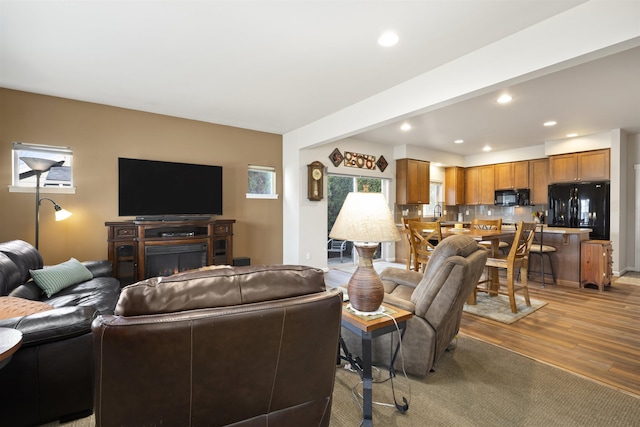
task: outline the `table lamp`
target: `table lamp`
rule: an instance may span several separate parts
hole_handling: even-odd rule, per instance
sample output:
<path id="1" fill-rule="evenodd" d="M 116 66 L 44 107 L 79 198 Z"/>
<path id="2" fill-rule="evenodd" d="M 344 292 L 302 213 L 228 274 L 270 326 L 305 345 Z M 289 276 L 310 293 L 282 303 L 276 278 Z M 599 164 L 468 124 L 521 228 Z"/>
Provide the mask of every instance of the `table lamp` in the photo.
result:
<path id="1" fill-rule="evenodd" d="M 384 291 L 381 279 L 373 267 L 373 257 L 379 242 L 391 242 L 400 240 L 400 236 L 385 198 L 382 193 L 351 192 L 347 196 L 330 233 L 330 237 L 335 239 L 352 241 L 359 255 L 358 265 L 348 284 L 347 290 L 351 306 L 358 311 L 367 312 L 377 311 L 383 301 Z"/>
<path id="2" fill-rule="evenodd" d="M 35 213 L 36 217 L 35 230 L 35 248 L 38 249 L 39 243 L 39 208 L 42 200 L 47 200 L 53 203 L 55 211 L 55 216 L 57 222 L 68 218 L 72 214 L 69 212 L 62 208 L 51 199 L 45 198 L 40 199 L 40 178 L 42 173 L 48 171 L 53 166 L 59 162 L 47 159 L 28 157 L 21 157 L 19 158 L 33 170 L 36 175 L 36 198 Z"/>

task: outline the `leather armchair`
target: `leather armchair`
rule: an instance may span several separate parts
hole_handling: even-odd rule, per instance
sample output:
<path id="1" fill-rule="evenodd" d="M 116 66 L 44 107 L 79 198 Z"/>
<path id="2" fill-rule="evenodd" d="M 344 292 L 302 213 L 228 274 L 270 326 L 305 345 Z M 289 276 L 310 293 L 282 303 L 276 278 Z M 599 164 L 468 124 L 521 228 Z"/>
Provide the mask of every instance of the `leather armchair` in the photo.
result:
<path id="1" fill-rule="evenodd" d="M 169 277 L 149 279 L 123 288 L 114 315 L 100 316 L 93 322 L 93 332 L 96 369 L 95 418 L 97 426 L 180 425 L 235 426 L 329 426 L 342 307 L 342 293 L 336 289 L 326 290 L 322 270 L 298 266 L 260 266 L 256 267 L 231 267 L 179 273 Z"/>
<path id="2" fill-rule="evenodd" d="M 424 273 L 389 267 L 380 274 L 385 289 L 384 302 L 412 312 L 414 316 L 407 322 L 406 332 L 402 341 L 405 371 L 410 374 L 423 377 L 429 372 L 458 332 L 464 303 L 475 288 L 484 268 L 488 253 L 486 249 L 469 236 L 460 235 L 446 238 L 438 244 L 429 259 Z M 374 339 L 372 343 L 373 363 L 388 366 L 390 363 L 392 340 L 397 343 L 396 334 L 387 334 Z M 342 336 L 350 352 L 361 355 L 361 342 L 353 333 L 342 327 Z M 402 370 L 402 361 L 399 355 L 395 363 L 396 370 Z"/>

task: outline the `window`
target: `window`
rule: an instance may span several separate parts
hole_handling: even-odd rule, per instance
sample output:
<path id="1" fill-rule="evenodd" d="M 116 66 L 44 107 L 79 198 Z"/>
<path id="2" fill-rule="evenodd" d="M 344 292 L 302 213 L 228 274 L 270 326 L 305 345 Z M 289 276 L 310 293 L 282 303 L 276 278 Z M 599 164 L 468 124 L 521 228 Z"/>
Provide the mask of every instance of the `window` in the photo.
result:
<path id="1" fill-rule="evenodd" d="M 73 180 L 73 151 L 68 147 L 42 145 L 13 142 L 12 153 L 13 160 L 12 165 L 12 186 L 10 190 L 15 192 L 28 191 L 36 186 L 37 180 L 37 174 L 29 164 L 33 165 L 35 160 L 44 160 L 45 169 L 40 176 L 40 188 L 48 189 L 52 192 L 71 193 L 75 192 Z"/>
<path id="2" fill-rule="evenodd" d="M 276 193 L 276 173 L 274 167 L 265 166 L 249 165 L 248 168 L 248 191 L 246 195 L 247 198 L 266 198 L 275 199 L 279 196 Z"/>
<path id="3" fill-rule="evenodd" d="M 441 217 L 443 213 L 444 200 L 443 195 L 443 183 L 436 181 L 430 181 L 430 203 L 422 206 L 423 210 L 422 216 L 427 217 Z"/>

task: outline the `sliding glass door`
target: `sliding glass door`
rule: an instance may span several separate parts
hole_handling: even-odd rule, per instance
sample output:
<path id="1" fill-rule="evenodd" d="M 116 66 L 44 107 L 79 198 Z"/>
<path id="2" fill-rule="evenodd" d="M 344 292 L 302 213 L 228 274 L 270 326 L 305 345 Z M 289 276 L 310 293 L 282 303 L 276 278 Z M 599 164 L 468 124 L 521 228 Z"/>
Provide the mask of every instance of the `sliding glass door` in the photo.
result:
<path id="1" fill-rule="evenodd" d="M 327 193 L 328 207 L 327 211 L 328 219 L 328 223 L 327 236 L 328 236 L 338 215 L 346 197 L 349 192 L 379 192 L 384 194 L 388 198 L 389 191 L 388 190 L 390 180 L 386 179 L 360 177 L 330 174 L 328 177 L 328 189 Z M 346 243 L 346 256 L 341 259 L 354 263 L 356 255 L 351 241 Z M 374 255 L 374 259 L 384 258 L 384 245 L 379 244 L 378 249 Z M 329 252 L 329 263 L 337 262 L 340 258 L 339 254 Z"/>

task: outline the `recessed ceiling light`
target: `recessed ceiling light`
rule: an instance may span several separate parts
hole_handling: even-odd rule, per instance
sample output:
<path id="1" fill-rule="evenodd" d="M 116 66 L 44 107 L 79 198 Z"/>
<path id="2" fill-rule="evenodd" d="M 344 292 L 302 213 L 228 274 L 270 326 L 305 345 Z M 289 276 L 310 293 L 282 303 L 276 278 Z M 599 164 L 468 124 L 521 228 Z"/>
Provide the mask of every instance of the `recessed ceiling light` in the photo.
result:
<path id="1" fill-rule="evenodd" d="M 411 129 L 411 125 L 408 123 L 403 123 L 401 126 L 401 130 L 404 131 L 409 131 Z"/>
<path id="2" fill-rule="evenodd" d="M 569 133 L 571 134 L 567 134 L 566 137 L 572 138 L 578 136 L 578 134 L 576 133 Z"/>
<path id="3" fill-rule="evenodd" d="M 496 101 L 501 104 L 506 104 L 512 101 L 513 97 L 507 94 L 504 94 L 500 96 Z"/>
<path id="4" fill-rule="evenodd" d="M 439 162 L 435 162 L 433 165 L 437 167 L 441 167 L 442 165 L 443 164 Z"/>
<path id="5" fill-rule="evenodd" d="M 456 144 L 460 144 L 464 142 L 464 140 L 462 139 L 458 139 L 453 142 Z"/>
<path id="6" fill-rule="evenodd" d="M 483 151 L 487 152 L 490 151 L 491 151 L 491 147 L 489 146 L 485 146 L 484 148 L 483 146 Z"/>
<path id="7" fill-rule="evenodd" d="M 548 121 L 542 124 L 547 127 L 554 126 L 558 123 L 555 121 Z"/>
<path id="8" fill-rule="evenodd" d="M 389 47 L 394 45 L 398 43 L 399 39 L 398 35 L 394 32 L 392 31 L 388 31 L 384 33 L 378 38 L 378 44 L 385 47 Z"/>

